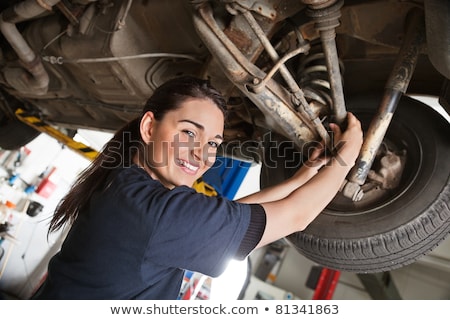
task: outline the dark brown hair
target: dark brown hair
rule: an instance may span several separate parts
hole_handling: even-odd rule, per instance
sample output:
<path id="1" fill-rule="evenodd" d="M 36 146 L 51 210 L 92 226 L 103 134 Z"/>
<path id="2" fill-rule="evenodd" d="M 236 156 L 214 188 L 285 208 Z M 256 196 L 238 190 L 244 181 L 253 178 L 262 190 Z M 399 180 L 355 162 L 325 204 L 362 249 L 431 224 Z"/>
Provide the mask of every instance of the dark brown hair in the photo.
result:
<path id="1" fill-rule="evenodd" d="M 130 166 L 136 153 L 143 151 L 144 143 L 140 134 L 140 123 L 142 115 L 128 123 L 115 133 L 92 163 L 81 173 L 67 194 L 60 201 L 50 222 L 49 233 L 58 230 L 67 223 L 72 224 L 89 202 L 94 190 L 103 190 L 106 186 L 106 181 L 110 173 L 114 168 Z M 156 120 L 161 120 L 167 112 L 177 109 L 185 101 L 190 98 L 209 99 L 225 114 L 226 103 L 221 94 L 210 85 L 209 81 L 188 76 L 171 79 L 156 89 L 145 105 L 143 112 L 152 111 Z"/>

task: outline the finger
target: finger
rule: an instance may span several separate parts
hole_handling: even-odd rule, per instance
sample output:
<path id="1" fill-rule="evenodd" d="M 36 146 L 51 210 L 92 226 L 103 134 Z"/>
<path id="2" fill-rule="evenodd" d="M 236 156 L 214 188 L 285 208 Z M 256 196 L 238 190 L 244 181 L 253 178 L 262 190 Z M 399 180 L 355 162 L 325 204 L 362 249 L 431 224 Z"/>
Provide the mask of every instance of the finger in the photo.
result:
<path id="1" fill-rule="evenodd" d="M 329 125 L 331 129 L 335 134 L 339 134 L 341 133 L 341 129 L 340 128 L 337 124 L 333 123 L 330 123 Z"/>
<path id="2" fill-rule="evenodd" d="M 321 142 L 317 144 L 318 145 L 314 147 L 313 151 L 310 156 L 309 158 L 312 159 L 312 160 L 317 158 L 324 152 L 325 148 L 324 141 L 321 141 Z"/>
<path id="3" fill-rule="evenodd" d="M 318 149 L 314 149 L 309 158 L 309 160 L 313 161 L 319 157 L 321 155 L 322 151 L 323 150 Z"/>
<path id="4" fill-rule="evenodd" d="M 340 140 L 342 135 L 342 131 L 338 125 L 334 123 L 330 123 L 330 129 L 331 129 L 333 134 L 332 137 L 332 142 L 334 146 L 335 142 Z"/>
<path id="5" fill-rule="evenodd" d="M 328 156 L 321 156 L 317 158 L 311 161 L 310 160 L 310 165 L 318 170 L 322 167 L 327 164 L 330 159 L 330 157 Z"/>
<path id="6" fill-rule="evenodd" d="M 348 127 L 360 127 L 361 125 L 360 121 L 358 119 L 353 113 L 350 112 L 349 111 L 347 115 Z"/>

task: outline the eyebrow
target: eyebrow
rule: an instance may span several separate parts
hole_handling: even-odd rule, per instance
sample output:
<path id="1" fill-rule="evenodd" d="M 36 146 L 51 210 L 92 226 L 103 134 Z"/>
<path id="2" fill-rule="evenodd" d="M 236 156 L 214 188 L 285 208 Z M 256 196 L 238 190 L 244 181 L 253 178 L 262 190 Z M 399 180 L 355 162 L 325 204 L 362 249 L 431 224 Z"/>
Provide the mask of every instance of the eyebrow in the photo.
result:
<path id="1" fill-rule="evenodd" d="M 183 119 L 178 121 L 179 122 L 187 122 L 192 124 L 199 129 L 203 131 L 205 130 L 204 126 L 194 121 L 187 119 Z M 221 140 L 224 140 L 222 136 L 219 134 L 218 134 L 214 137 Z"/>

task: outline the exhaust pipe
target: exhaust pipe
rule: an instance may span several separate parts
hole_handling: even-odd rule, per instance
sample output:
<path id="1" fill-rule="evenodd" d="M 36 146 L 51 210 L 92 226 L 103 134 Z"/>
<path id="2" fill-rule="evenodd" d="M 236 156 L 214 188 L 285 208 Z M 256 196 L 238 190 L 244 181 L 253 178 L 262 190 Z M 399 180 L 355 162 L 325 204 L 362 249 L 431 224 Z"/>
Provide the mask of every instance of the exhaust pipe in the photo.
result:
<path id="1" fill-rule="evenodd" d="M 6 80 L 14 89 L 28 94 L 43 95 L 47 93 L 49 82 L 49 77 L 43 65 L 41 60 L 30 47 L 17 28 L 16 23 L 28 20 L 47 12 L 51 11 L 53 6 L 60 2 L 60 0 L 26 0 L 15 5 L 7 9 L 0 13 L 0 30 L 18 56 L 23 68 L 5 68 L 4 75 Z"/>

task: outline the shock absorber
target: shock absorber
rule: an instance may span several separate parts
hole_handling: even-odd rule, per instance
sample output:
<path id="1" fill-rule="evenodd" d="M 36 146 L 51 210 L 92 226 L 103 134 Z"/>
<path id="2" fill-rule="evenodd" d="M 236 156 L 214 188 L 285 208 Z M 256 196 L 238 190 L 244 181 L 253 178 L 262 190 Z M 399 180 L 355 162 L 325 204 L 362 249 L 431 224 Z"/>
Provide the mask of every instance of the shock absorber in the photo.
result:
<path id="1" fill-rule="evenodd" d="M 342 126 L 344 125 L 346 117 L 346 110 L 343 91 L 341 75 L 341 71 L 339 67 L 339 62 L 335 40 L 336 36 L 335 28 L 340 24 L 339 19 L 341 15 L 340 10 L 343 5 L 343 0 L 302 0 L 308 7 L 308 15 L 312 18 L 315 23 L 315 27 L 319 32 L 324 54 L 325 62 L 326 62 L 331 92 L 333 110 L 332 111 L 334 117 L 333 121 Z"/>
<path id="2" fill-rule="evenodd" d="M 401 98 L 406 92 L 413 75 L 416 66 L 425 40 L 424 16 L 421 10 L 415 9 L 407 16 L 407 20 L 405 38 L 398 54 L 397 59 L 385 87 L 385 91 L 382 97 L 379 108 L 368 129 L 366 135 L 359 157 L 348 177 L 348 181 L 345 186 L 343 194 L 350 198 L 355 198 L 355 192 L 360 195 L 356 198 L 362 198 L 361 187 L 365 182 L 369 174 L 370 169 L 383 140 L 398 104 Z M 344 192 L 347 188 L 351 192 Z"/>

